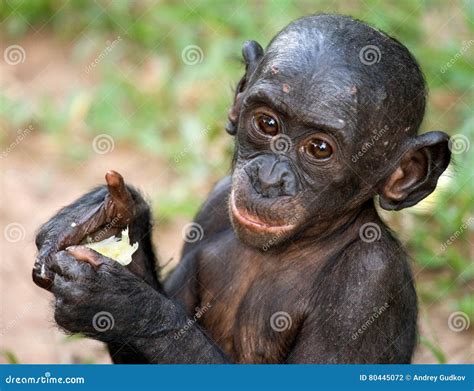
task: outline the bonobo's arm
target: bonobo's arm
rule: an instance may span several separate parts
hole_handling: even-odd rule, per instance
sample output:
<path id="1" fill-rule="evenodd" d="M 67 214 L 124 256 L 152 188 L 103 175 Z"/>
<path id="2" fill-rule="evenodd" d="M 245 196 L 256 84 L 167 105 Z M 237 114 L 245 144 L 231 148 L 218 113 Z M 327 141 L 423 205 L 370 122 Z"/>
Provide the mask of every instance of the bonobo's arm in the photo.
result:
<path id="1" fill-rule="evenodd" d="M 107 343 L 114 363 L 221 363 L 227 361 L 219 348 L 206 337 L 195 321 L 187 317 L 183 308 L 163 295 L 155 270 L 155 257 L 151 241 L 151 227 L 149 207 L 136 190 L 125 185 L 121 176 L 113 171 L 106 175 L 107 187 L 97 188 L 63 209 L 42 227 L 36 238 L 38 254 L 33 271 L 33 281 L 55 295 L 55 321 L 68 332 L 79 333 Z M 83 246 L 73 246 L 83 242 L 86 236 L 92 237 L 96 242 L 119 232 L 127 225 L 130 230 L 131 243 L 139 241 L 139 250 L 134 254 L 132 264 L 125 267 Z"/>
<path id="2" fill-rule="evenodd" d="M 297 341 L 286 359 L 286 363 L 323 363 L 327 364 L 352 363 L 362 364 L 366 363 L 395 364 L 410 363 L 416 340 L 417 303 L 410 270 L 404 253 L 399 243 L 383 228 L 381 241 L 374 243 L 355 242 L 336 259 L 328 263 L 319 287 L 313 299 L 313 308 L 301 328 Z"/>
<path id="3" fill-rule="evenodd" d="M 203 235 L 200 241 L 185 242 L 182 252 L 181 259 L 173 271 L 163 282 L 163 286 L 167 295 L 180 303 L 186 309 L 189 317 L 195 312 L 195 308 L 200 305 L 197 286 L 198 261 L 200 250 L 205 246 L 207 241 L 215 238 L 218 233 L 232 227 L 229 219 L 227 203 L 229 194 L 231 189 L 231 179 L 229 176 L 222 179 L 216 184 L 194 219 L 194 223 L 201 227 Z"/>
<path id="4" fill-rule="evenodd" d="M 114 345 L 119 352 L 124 349 L 135 354 L 133 362 L 166 363 L 223 363 L 227 361 L 220 349 L 207 337 L 194 320 L 187 317 L 183 308 L 166 297 L 116 262 L 84 246 L 74 246 L 57 253 L 52 257 L 50 268 L 55 277 L 51 289 L 56 298 L 55 313 L 55 321 L 68 332 L 82 333 L 89 337 Z"/>

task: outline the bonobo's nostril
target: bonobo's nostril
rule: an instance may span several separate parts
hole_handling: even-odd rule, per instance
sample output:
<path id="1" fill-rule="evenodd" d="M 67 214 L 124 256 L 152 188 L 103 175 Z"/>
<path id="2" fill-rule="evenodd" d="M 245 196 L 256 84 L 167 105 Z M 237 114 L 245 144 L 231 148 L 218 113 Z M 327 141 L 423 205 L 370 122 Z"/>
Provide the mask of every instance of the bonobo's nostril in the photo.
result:
<path id="1" fill-rule="evenodd" d="M 276 157 L 263 155 L 253 160 L 245 169 L 255 190 L 262 196 L 272 198 L 280 196 L 292 196 L 296 194 L 297 190 L 297 184 L 295 176 L 288 161 L 281 161 Z"/>

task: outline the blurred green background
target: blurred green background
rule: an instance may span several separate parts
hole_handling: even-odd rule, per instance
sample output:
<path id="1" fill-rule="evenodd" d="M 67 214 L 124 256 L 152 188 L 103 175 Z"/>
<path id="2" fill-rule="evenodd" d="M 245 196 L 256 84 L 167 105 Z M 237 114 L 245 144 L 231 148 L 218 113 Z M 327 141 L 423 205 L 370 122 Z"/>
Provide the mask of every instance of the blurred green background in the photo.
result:
<path id="1" fill-rule="evenodd" d="M 50 56 L 66 56 L 67 62 L 78 69 L 80 81 L 57 92 L 54 78 L 46 82 L 54 85 L 42 93 L 21 94 L 9 84 L 0 91 L 0 146 L 5 148 L 15 141 L 19 130 L 32 125 L 36 136 L 63 150 L 59 164 L 65 167 L 85 163 L 94 153 L 90 147 L 91 139 L 104 133 L 110 135 L 118 146 L 160 157 L 179 180 L 151 194 L 157 220 L 165 227 L 178 216 L 188 219 L 193 216 L 211 185 L 228 171 L 233 142 L 225 132 L 226 114 L 232 98 L 233 88 L 242 74 L 241 45 L 244 40 L 255 39 L 265 46 L 273 35 L 293 19 L 315 12 L 334 12 L 352 15 L 380 28 L 405 44 L 419 61 L 426 75 L 430 93 L 423 131 L 441 129 L 456 137 L 463 150 L 454 155 L 455 162 L 432 201 L 432 205 L 395 214 L 385 213 L 385 217 L 407 246 L 413 261 L 422 308 L 441 301 L 452 311 L 462 311 L 472 322 L 474 318 L 472 290 L 474 275 L 472 242 L 473 238 L 474 148 L 470 143 L 474 136 L 473 94 L 474 43 L 473 38 L 474 7 L 471 1 L 318 1 L 102 1 L 8 0 L 0 3 L 1 37 L 3 47 L 20 42 L 40 43 L 45 40 L 53 40 L 55 49 Z M 422 335 L 422 343 L 440 363 L 448 360 L 436 337 Z"/>

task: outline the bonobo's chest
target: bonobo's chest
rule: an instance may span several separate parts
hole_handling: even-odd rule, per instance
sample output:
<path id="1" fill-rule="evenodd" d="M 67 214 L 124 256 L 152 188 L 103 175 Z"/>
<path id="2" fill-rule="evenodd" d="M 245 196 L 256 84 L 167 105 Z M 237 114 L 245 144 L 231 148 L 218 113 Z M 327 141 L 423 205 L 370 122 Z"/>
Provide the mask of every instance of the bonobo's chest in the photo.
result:
<path id="1" fill-rule="evenodd" d="M 312 283 L 318 268 L 314 263 L 309 262 L 300 254 L 298 258 L 293 258 L 291 254 L 285 254 L 274 257 L 269 253 L 263 253 L 242 245 L 230 230 L 205 247 L 199 259 L 198 286 L 201 307 L 207 307 L 200 321 L 215 342 L 236 362 L 254 363 L 259 362 L 274 363 L 283 361 L 306 315 L 313 288 Z"/>

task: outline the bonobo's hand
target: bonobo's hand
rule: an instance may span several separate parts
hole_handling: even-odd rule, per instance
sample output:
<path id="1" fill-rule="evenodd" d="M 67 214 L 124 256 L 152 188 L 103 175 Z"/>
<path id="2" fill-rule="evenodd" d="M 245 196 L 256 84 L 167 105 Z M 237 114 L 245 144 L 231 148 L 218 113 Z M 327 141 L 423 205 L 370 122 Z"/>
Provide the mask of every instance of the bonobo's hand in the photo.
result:
<path id="1" fill-rule="evenodd" d="M 125 338 L 139 331 L 133 322 L 136 317 L 139 307 L 151 300 L 159 302 L 159 294 L 148 285 L 120 264 L 84 246 L 73 246 L 63 251 L 57 252 L 51 257 L 50 270 L 53 275 L 53 281 L 51 289 L 55 296 L 55 319 L 59 326 L 72 333 L 82 333 L 90 337 L 106 342 Z"/>
<path id="2" fill-rule="evenodd" d="M 163 295 L 118 263 L 84 246 L 73 246 L 54 254 L 50 267 L 54 278 L 51 289 L 55 296 L 55 320 L 60 327 L 71 333 L 80 333 L 92 338 L 105 342 L 114 347 L 113 361 L 122 354 L 121 359 L 115 362 L 130 363 L 223 363 L 227 360 L 221 351 L 201 330 L 196 324 L 187 317 L 183 308 Z"/>
<path id="3" fill-rule="evenodd" d="M 96 189 L 80 198 L 72 204 L 64 208 L 42 227 L 36 238 L 38 253 L 33 270 L 33 279 L 36 284 L 43 288 L 50 290 L 54 276 L 50 268 L 56 253 L 72 245 L 83 243 L 88 236 L 94 241 L 99 241 L 116 234 L 129 225 L 131 242 L 140 241 L 139 249 L 133 257 L 133 261 L 129 266 L 130 270 L 147 281 L 150 285 L 157 287 L 157 282 L 154 266 L 155 261 L 150 236 L 151 227 L 149 207 L 137 191 L 126 186 L 121 175 L 113 171 L 109 171 L 106 175 L 107 185 Z"/>

